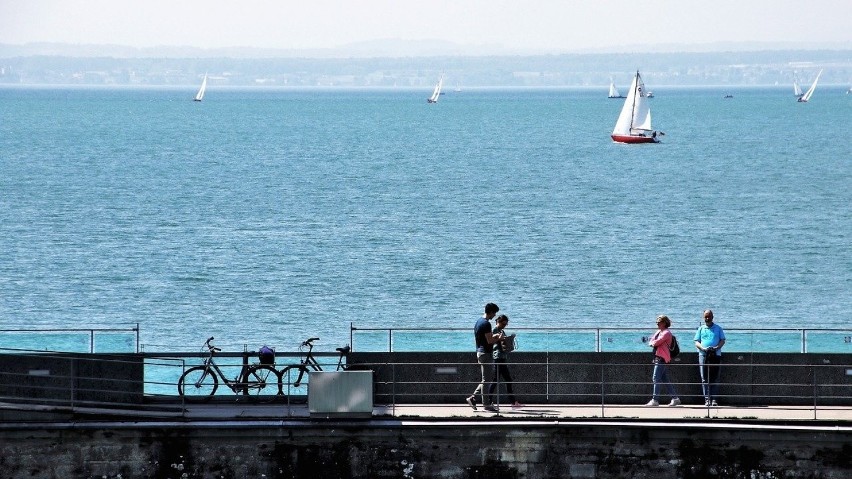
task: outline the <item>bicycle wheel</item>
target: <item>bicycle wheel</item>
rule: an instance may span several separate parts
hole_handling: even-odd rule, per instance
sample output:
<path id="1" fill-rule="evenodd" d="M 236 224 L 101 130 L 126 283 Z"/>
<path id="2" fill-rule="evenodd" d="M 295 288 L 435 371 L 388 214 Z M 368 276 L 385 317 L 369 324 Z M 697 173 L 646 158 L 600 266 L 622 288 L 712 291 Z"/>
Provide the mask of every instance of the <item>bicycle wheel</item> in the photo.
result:
<path id="1" fill-rule="evenodd" d="M 287 366 L 282 372 L 281 370 L 280 377 L 282 394 L 289 396 L 294 395 L 307 395 L 305 386 L 308 372 L 308 370 L 305 366 L 299 365 Z"/>
<path id="2" fill-rule="evenodd" d="M 280 378 L 277 370 L 270 366 L 266 365 L 253 365 L 247 370 L 245 380 L 243 384 L 243 394 L 250 396 L 258 400 L 265 400 L 269 401 L 273 400 L 276 396 L 281 394 Z"/>
<path id="3" fill-rule="evenodd" d="M 205 366 L 195 366 L 185 371 L 181 376 L 178 382 L 178 391 L 179 395 L 184 397 L 188 400 L 199 401 L 206 401 L 213 397 L 218 387 L 218 379 L 213 371 Z"/>

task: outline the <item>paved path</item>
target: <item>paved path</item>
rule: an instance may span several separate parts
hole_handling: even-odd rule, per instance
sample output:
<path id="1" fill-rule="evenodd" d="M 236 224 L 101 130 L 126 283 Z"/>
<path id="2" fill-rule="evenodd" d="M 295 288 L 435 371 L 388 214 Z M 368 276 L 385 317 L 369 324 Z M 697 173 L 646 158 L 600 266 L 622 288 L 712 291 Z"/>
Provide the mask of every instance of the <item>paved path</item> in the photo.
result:
<path id="1" fill-rule="evenodd" d="M 605 407 L 590 405 L 526 405 L 520 408 L 505 406 L 497 413 L 484 411 L 480 406 L 476 412 L 466 405 L 426 404 L 409 404 L 392 406 L 375 405 L 371 413 L 360 414 L 365 418 L 422 421 L 474 421 L 484 419 L 498 421 L 586 421 L 595 420 L 618 421 L 675 421 L 682 422 L 716 420 L 745 423 L 793 423 L 798 422 L 817 423 L 852 428 L 852 406 L 828 406 L 816 408 L 803 406 L 741 407 L 665 406 L 658 407 L 611 405 Z M 281 403 L 259 404 L 236 400 L 183 405 L 172 403 L 148 404 L 130 409 L 84 408 L 76 408 L 0 403 L 0 423 L 32 420 L 37 420 L 41 415 L 58 417 L 96 418 L 114 420 L 252 421 L 263 420 L 273 421 L 336 417 L 347 418 L 353 415 L 311 414 L 307 404 L 290 405 Z"/>
<path id="2" fill-rule="evenodd" d="M 647 420 L 734 419 L 745 421 L 823 421 L 831 423 L 848 422 L 852 427 L 852 407 L 823 407 L 817 408 L 796 406 L 778 407 L 722 407 L 684 406 L 673 407 L 615 406 L 565 405 L 526 405 L 520 408 L 503 407 L 498 413 L 484 411 L 480 406 L 476 412 L 466 405 L 419 404 L 415 405 L 374 406 L 372 418 L 388 417 L 427 420 L 486 418 L 493 419 L 501 418 L 530 420 L 535 419 L 632 419 Z M 188 405 L 185 414 L 188 419 L 247 419 L 251 418 L 266 419 L 306 419 L 312 416 L 306 405 L 266 404 L 208 404 L 204 405 Z M 326 417 L 327 415 L 314 413 L 313 417 Z"/>

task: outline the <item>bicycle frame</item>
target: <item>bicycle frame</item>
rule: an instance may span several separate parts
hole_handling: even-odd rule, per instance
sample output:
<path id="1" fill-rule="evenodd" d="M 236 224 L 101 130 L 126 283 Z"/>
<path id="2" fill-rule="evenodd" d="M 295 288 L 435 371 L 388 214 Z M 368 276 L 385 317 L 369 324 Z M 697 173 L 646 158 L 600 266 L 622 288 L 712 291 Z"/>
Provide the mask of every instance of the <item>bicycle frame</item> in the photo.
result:
<path id="1" fill-rule="evenodd" d="M 282 386 L 284 385 L 285 377 L 289 378 L 290 371 L 295 368 L 298 369 L 298 375 L 295 381 L 286 384 L 297 388 L 301 386 L 305 373 L 310 370 L 317 371 L 324 371 L 321 365 L 312 353 L 313 345 L 313 341 L 319 340 L 319 338 L 309 338 L 300 345 L 300 350 L 307 347 L 308 349 L 304 359 L 300 360 L 301 363 L 288 366 L 281 371 Z M 337 370 L 344 370 L 348 367 L 343 363 L 343 360 L 349 352 L 349 346 L 338 348 L 339 356 Z"/>

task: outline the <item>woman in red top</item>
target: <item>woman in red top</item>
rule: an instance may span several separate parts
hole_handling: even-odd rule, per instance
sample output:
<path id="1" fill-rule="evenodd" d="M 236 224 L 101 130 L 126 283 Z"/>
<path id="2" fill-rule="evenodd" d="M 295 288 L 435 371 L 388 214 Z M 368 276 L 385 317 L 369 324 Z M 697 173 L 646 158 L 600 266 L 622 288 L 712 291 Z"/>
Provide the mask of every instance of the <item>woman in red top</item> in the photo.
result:
<path id="1" fill-rule="evenodd" d="M 681 402 L 677 395 L 674 385 L 670 381 L 668 377 L 666 364 L 671 361 L 670 352 L 670 346 L 672 342 L 672 335 L 668 328 L 672 325 L 670 320 L 665 314 L 657 317 L 656 322 L 658 330 L 651 338 L 648 343 L 654 350 L 653 393 L 652 399 L 645 406 L 659 406 L 660 385 L 665 383 L 672 399 L 668 406 L 679 406 Z"/>

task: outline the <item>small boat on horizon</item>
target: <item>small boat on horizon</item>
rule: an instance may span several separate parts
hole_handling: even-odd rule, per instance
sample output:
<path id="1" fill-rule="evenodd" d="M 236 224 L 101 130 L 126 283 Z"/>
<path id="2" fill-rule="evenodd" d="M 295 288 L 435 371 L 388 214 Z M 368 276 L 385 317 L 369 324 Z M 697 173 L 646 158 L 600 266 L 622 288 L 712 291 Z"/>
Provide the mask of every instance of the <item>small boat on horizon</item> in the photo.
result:
<path id="1" fill-rule="evenodd" d="M 441 93 L 443 82 L 443 74 L 442 74 L 431 96 L 427 99 L 427 103 L 437 103 Z"/>
<path id="2" fill-rule="evenodd" d="M 812 96 L 816 87 L 823 70 L 820 70 L 814 81 L 810 87 L 801 97 L 796 100 L 799 102 L 808 102 Z"/>
<path id="3" fill-rule="evenodd" d="M 202 83 L 199 90 L 194 98 L 194 101 L 198 102 L 202 101 L 204 95 L 206 90 L 208 75 L 205 73 Z"/>
<path id="4" fill-rule="evenodd" d="M 612 78 L 610 84 L 609 89 L 608 98 L 615 99 L 619 98 L 623 98 L 623 97 L 618 91 L 614 84 Z"/>
<path id="5" fill-rule="evenodd" d="M 723 98 L 726 99 L 734 98 L 733 97 L 733 95 L 731 94 L 725 94 Z"/>
<path id="6" fill-rule="evenodd" d="M 794 94 L 797 98 L 797 99 L 802 97 L 803 93 L 802 89 L 798 83 L 797 79 L 794 74 L 793 86 Z"/>
<path id="7" fill-rule="evenodd" d="M 645 93 L 645 87 L 638 70 L 634 77 L 626 97 L 625 102 L 611 135 L 612 141 L 631 144 L 638 143 L 659 143 L 658 132 L 652 129 L 650 108 Z M 660 137 L 665 133 L 659 132 Z"/>

